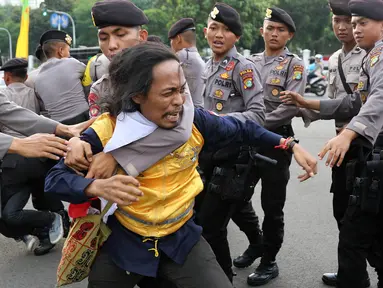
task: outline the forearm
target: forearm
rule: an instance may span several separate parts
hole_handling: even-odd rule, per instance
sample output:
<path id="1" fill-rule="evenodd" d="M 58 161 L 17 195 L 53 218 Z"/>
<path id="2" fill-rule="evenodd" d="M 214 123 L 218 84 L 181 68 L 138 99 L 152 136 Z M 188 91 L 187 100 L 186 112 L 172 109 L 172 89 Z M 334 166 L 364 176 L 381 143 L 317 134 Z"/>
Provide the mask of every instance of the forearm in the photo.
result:
<path id="1" fill-rule="evenodd" d="M 305 108 L 319 111 L 320 109 L 321 102 L 320 100 L 308 99 L 304 99 L 303 108 Z"/>
<path id="2" fill-rule="evenodd" d="M 358 114 L 362 105 L 359 95 L 354 94 L 340 99 L 323 100 L 319 101 L 320 103 L 320 115 L 321 119 L 348 119 Z"/>
<path id="3" fill-rule="evenodd" d="M 56 166 L 54 166 L 48 174 L 45 181 L 45 192 L 50 193 L 55 193 L 61 200 L 72 203 L 77 204 L 87 202 L 91 198 L 93 194 L 86 191 L 88 186 L 89 186 L 93 183 L 94 179 L 87 179 L 82 176 L 76 174 L 73 170 L 69 168 L 64 164 L 62 159 Z"/>

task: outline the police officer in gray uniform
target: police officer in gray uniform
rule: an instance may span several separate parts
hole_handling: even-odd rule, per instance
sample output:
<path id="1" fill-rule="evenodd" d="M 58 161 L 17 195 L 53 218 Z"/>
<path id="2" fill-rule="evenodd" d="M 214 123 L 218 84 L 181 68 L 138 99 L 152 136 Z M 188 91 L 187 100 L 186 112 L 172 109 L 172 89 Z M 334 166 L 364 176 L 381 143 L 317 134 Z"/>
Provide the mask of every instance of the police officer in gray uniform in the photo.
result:
<path id="1" fill-rule="evenodd" d="M 237 52 L 235 45 L 242 34 L 242 26 L 238 12 L 227 4 L 217 3 L 209 14 L 208 25 L 205 29 L 205 35 L 214 55 L 207 63 L 204 74 L 206 85 L 204 95 L 205 108 L 221 115 L 227 114 L 236 117 L 242 121 L 253 120 L 263 125 L 265 117 L 265 107 L 263 101 L 263 92 L 259 73 L 254 63 L 244 57 Z M 249 171 L 253 166 L 249 162 L 249 147 L 227 147 L 234 154 L 226 158 L 227 151 L 224 149 L 211 155 L 207 152 L 200 156 L 201 169 L 206 180 L 204 192 L 197 198 L 196 210 L 198 223 L 203 226 L 203 234 L 215 253 L 218 261 L 231 282 L 233 278 L 232 263 L 227 237 L 227 223 L 235 212 L 248 202 L 243 199 L 251 197 L 253 191 L 243 182 L 248 182 Z M 244 168 L 241 172 L 232 175 L 239 165 Z M 213 161 L 215 157 L 223 158 L 221 162 Z M 240 159 L 242 154 L 238 149 L 243 149 L 243 163 Z M 241 183 L 235 184 L 236 179 L 240 179 Z M 243 230 L 248 236 L 248 230 Z"/>
<path id="2" fill-rule="evenodd" d="M 332 21 L 333 29 L 335 35 L 342 44 L 342 48 L 335 52 L 329 59 L 329 69 L 327 94 L 330 99 L 341 99 L 350 95 L 357 89 L 362 61 L 366 53 L 365 51 L 357 46 L 352 32 L 351 17 L 351 13 L 348 7 L 348 0 L 330 0 L 329 4 L 333 14 Z M 346 166 L 344 162 L 340 167 L 333 167 L 332 172 L 332 178 L 331 193 L 333 193 L 333 214 L 340 230 L 345 212 L 347 208 L 350 194 L 346 187 Z M 324 283 L 331 286 L 336 286 L 336 273 L 325 273 L 322 278 Z M 335 119 L 336 132 L 338 134 L 351 119 L 351 117 L 348 119 Z M 366 288 L 370 282 L 366 271 Z M 352 157 L 352 153 L 347 153 L 347 157 Z"/>
<path id="3" fill-rule="evenodd" d="M 176 22 L 170 29 L 168 33 L 168 37 L 170 40 L 171 48 L 175 51 L 181 62 L 185 77 L 188 84 L 193 101 L 195 107 L 199 107 L 203 108 L 203 93 L 204 83 L 202 77 L 203 72 L 205 67 L 205 63 L 198 52 L 196 45 L 196 31 L 194 20 L 191 18 L 183 18 Z"/>
<path id="4" fill-rule="evenodd" d="M 4 80 L 7 86 L 7 88 L 2 91 L 7 98 L 18 105 L 36 113 L 36 114 L 40 114 L 41 109 L 40 104 L 33 89 L 25 85 L 24 83 L 27 77 L 27 72 L 28 62 L 21 58 L 14 58 L 7 62 L 2 66 L 0 70 L 4 71 Z M 5 126 L 1 126 L 1 131 L 6 134 L 21 138 L 25 137 L 25 136 Z"/>
<path id="5" fill-rule="evenodd" d="M 296 29 L 293 19 L 284 10 L 277 8 L 268 8 L 261 32 L 265 42 L 265 51 L 251 57 L 262 76 L 262 82 L 264 89 L 264 98 L 266 109 L 266 116 L 265 127 L 272 131 L 288 137 L 295 136 L 291 124 L 291 119 L 296 116 L 299 111 L 294 105 L 286 105 L 279 99 L 280 91 L 291 90 L 304 94 L 306 77 L 303 60 L 288 51 L 286 44 L 294 35 Z M 234 266 L 241 268 L 251 265 L 257 257 L 262 257 L 260 265 L 247 279 L 248 284 L 254 286 L 264 285 L 280 274 L 275 260 L 283 242 L 284 228 L 284 216 L 283 209 L 286 198 L 286 189 L 290 176 L 289 168 L 293 154 L 275 149 L 259 149 L 260 153 L 278 161 L 277 165 L 258 166 L 254 175 L 254 186 L 262 178 L 261 202 L 264 211 L 263 232 L 263 237 L 249 238 L 250 245 L 242 255 L 234 260 Z M 258 235 L 262 234 L 255 212 L 250 203 L 234 216 L 233 221 L 241 228 L 253 224 L 253 234 Z"/>
<path id="6" fill-rule="evenodd" d="M 54 213 L 58 213 L 62 218 L 65 223 L 66 233 L 69 229 L 69 218 L 61 201 L 53 197 L 44 194 L 44 185 L 45 175 L 55 163 L 44 158 L 28 158 L 15 154 L 9 154 L 4 156 L 1 165 L 2 170 L 1 177 L 1 204 L 3 207 L 2 219 L 9 226 L 19 230 L 19 233 L 26 234 L 33 234 L 41 239 L 39 247 L 35 247 L 29 244 L 33 239 L 25 236 L 22 238 L 32 252 L 32 249 L 36 255 L 41 255 L 45 254 L 55 246 L 48 240 L 48 231 L 54 217 Z M 14 58 L 5 63 L 1 68 L 4 72 L 4 78 L 7 88 L 3 91 L 9 100 L 17 104 L 38 114 L 40 113 L 40 106 L 33 89 L 26 86 L 24 82 L 27 77 L 27 72 L 28 62 L 20 58 Z M 25 136 L 5 126 L 1 126 L 1 131 L 6 134 L 23 139 Z M 23 210 L 30 196 L 32 194 L 33 205 L 35 208 L 42 211 Z"/>
<path id="7" fill-rule="evenodd" d="M 44 33 L 40 39 L 40 44 L 43 48 L 43 52 L 47 57 L 47 62 L 43 64 L 35 82 L 35 89 L 38 97 L 40 97 L 51 118 L 68 125 L 80 123 L 89 119 L 88 110 L 88 106 L 84 92 L 84 88 L 81 83 L 85 69 L 85 65 L 74 58 L 70 58 L 70 46 L 72 42 L 72 38 L 65 32 L 56 30 L 51 30 Z"/>
<path id="8" fill-rule="evenodd" d="M 346 181 L 347 188 L 351 194 L 349 204 L 342 220 L 339 237 L 337 287 L 341 288 L 350 287 L 364 288 L 370 285 L 366 278 L 366 258 L 376 270 L 380 281 L 377 287 L 383 287 L 382 279 L 383 275 L 382 245 L 383 225 L 383 206 L 381 184 L 383 178 L 373 172 L 381 171 L 380 156 L 383 149 L 383 116 L 382 112 L 383 90 L 382 74 L 383 62 L 383 34 L 381 28 L 383 24 L 383 2 L 379 0 L 350 0 L 349 7 L 352 17 L 353 34 L 359 46 L 367 51 L 362 63 L 357 90 L 352 95 L 340 99 L 328 100 L 310 100 L 299 97 L 287 95 L 283 97 L 286 102 L 298 103 L 304 107 L 319 110 L 321 119 L 347 119 L 355 115 L 340 133 L 328 142 L 319 155 L 321 160 L 328 153 L 329 155 L 326 162 L 331 167 L 342 165 L 343 161 L 347 161 Z M 346 155 L 357 149 L 356 157 L 350 159 Z M 372 152 L 372 156 L 368 156 Z"/>

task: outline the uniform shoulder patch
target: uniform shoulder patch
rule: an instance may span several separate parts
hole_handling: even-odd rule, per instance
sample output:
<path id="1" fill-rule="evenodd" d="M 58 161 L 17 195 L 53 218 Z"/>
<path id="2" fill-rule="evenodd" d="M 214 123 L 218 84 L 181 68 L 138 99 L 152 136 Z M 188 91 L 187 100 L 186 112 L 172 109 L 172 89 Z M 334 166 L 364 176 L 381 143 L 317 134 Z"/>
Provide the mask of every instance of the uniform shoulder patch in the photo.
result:
<path id="1" fill-rule="evenodd" d="M 370 62 L 370 66 L 372 67 L 379 61 L 383 48 L 383 46 L 377 48 L 372 50 L 369 57 Z"/>
<path id="2" fill-rule="evenodd" d="M 293 80 L 298 80 L 296 81 L 302 80 L 303 77 L 302 77 L 304 70 L 304 66 L 302 65 L 294 65 L 293 68 Z"/>
<path id="3" fill-rule="evenodd" d="M 240 77 L 241 77 L 243 83 L 243 87 L 245 90 L 250 89 L 252 89 L 254 86 L 254 73 L 253 69 L 249 68 L 249 69 L 242 70 L 240 73 Z"/>

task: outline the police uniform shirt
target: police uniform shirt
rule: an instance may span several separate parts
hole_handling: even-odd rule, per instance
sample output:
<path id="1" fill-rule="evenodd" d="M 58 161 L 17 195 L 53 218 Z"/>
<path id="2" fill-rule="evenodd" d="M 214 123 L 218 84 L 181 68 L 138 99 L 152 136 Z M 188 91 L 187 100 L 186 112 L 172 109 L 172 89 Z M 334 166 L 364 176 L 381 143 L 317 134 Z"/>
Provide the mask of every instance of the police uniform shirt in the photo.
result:
<path id="1" fill-rule="evenodd" d="M 362 61 L 366 53 L 364 50 L 356 46 L 349 53 L 345 54 L 343 49 L 340 49 L 337 51 L 330 57 L 329 62 L 328 86 L 327 91 L 328 97 L 331 99 L 340 99 L 348 96 L 347 92 L 346 92 L 339 73 L 338 64 L 338 60 L 341 56 L 342 67 L 346 81 L 352 91 L 356 90 L 359 81 L 359 77 Z M 337 128 L 342 128 L 348 123 L 351 118 L 350 119 L 344 120 L 336 120 L 335 124 Z"/>
<path id="2" fill-rule="evenodd" d="M 89 110 L 89 114 L 90 118 L 94 118 L 99 116 L 100 114 L 101 116 L 101 109 L 98 103 L 101 97 L 108 98 L 108 96 L 110 92 L 110 85 L 109 74 L 104 74 L 103 76 L 94 83 L 92 84 L 88 98 Z"/>
<path id="3" fill-rule="evenodd" d="M 55 133 L 55 130 L 58 124 L 57 122 L 47 118 L 37 115 L 33 112 L 23 108 L 8 100 L 7 96 L 5 95 L 3 91 L 0 91 L 0 123 L 21 133 L 24 135 L 29 136 L 36 133 Z M 11 136 L 1 133 L 0 134 L 0 159 L 2 159 L 9 149 L 14 138 Z"/>
<path id="4" fill-rule="evenodd" d="M 26 81 L 23 83 L 27 86 L 33 89 L 35 89 L 35 83 L 37 76 L 39 73 L 41 69 L 41 65 L 36 69 L 35 69 L 29 73 L 28 72 L 28 77 Z"/>
<path id="5" fill-rule="evenodd" d="M 236 118 L 242 121 L 253 120 L 263 126 L 265 118 L 265 108 L 263 100 L 263 91 L 259 73 L 254 63 L 239 54 L 234 46 L 221 61 L 214 63 L 213 58 L 208 61 L 205 67 L 204 76 L 205 81 L 204 104 L 205 109 L 212 111 L 218 114 L 227 114 Z"/>
<path id="6" fill-rule="evenodd" d="M 203 89 L 204 85 L 202 77 L 205 67 L 205 63 L 202 59 L 196 47 L 191 47 L 180 50 L 177 54 L 180 60 L 186 80 L 188 84 L 192 98 L 194 106 L 202 108 L 204 107 L 203 96 Z"/>
<path id="7" fill-rule="evenodd" d="M 379 40 L 364 59 L 360 73 L 358 85 L 357 89 L 352 96 L 333 100 L 321 100 L 320 105 L 320 114 L 322 119 L 327 119 L 338 118 L 343 119 L 354 116 L 346 128 L 352 130 L 367 139 L 370 143 L 374 144 L 377 138 L 382 131 L 383 125 L 383 115 L 382 111 L 383 103 L 383 57 L 382 53 L 383 47 L 383 41 Z"/>
<path id="8" fill-rule="evenodd" d="M 281 54 L 281 55 L 273 57 L 267 57 L 264 52 L 252 56 L 251 59 L 255 64 L 258 70 L 261 71 L 262 79 L 262 85 L 264 89 L 264 101 L 266 108 L 266 115 L 265 128 L 270 129 L 275 129 L 281 126 L 291 124 L 291 119 L 299 114 L 299 109 L 294 105 L 286 105 L 279 99 L 281 91 L 287 90 L 296 92 L 302 95 L 304 94 L 306 83 L 306 75 L 303 60 L 290 53 L 286 47 Z"/>
<path id="9" fill-rule="evenodd" d="M 43 102 L 46 110 L 47 110 L 51 118 L 60 122 L 75 117 L 88 110 L 88 104 L 86 100 L 83 87 L 81 83 L 86 66 L 84 64 L 73 58 L 64 58 L 60 59 L 56 58 L 52 58 L 42 65 L 40 72 L 36 78 L 35 87 L 36 92 Z"/>
<path id="10" fill-rule="evenodd" d="M 7 86 L 7 88 L 2 90 L 2 91 L 9 101 L 11 101 L 22 107 L 27 109 L 37 114 L 40 114 L 40 105 L 38 100 L 33 89 L 27 86 L 23 83 L 12 83 Z M 0 129 L 2 133 L 16 137 L 20 138 L 24 138 L 25 136 L 3 125 L 2 125 Z"/>

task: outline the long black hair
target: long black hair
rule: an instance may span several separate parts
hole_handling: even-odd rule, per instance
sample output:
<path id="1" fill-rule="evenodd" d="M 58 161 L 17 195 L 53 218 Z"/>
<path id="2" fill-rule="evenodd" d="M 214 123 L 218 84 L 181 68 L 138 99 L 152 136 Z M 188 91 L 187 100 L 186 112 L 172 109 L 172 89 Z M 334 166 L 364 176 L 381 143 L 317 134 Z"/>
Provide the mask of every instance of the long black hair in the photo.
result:
<path id="1" fill-rule="evenodd" d="M 138 105 L 134 102 L 132 98 L 137 95 L 147 96 L 153 81 L 153 70 L 154 66 L 168 60 L 175 60 L 179 62 L 178 58 L 172 51 L 162 44 L 150 42 L 144 42 L 130 48 L 126 49 L 115 56 L 111 62 L 109 68 L 109 75 L 111 82 L 112 93 L 108 93 L 108 98 L 101 99 L 100 103 L 104 110 L 115 116 L 122 112 L 133 112 L 139 110 Z"/>

